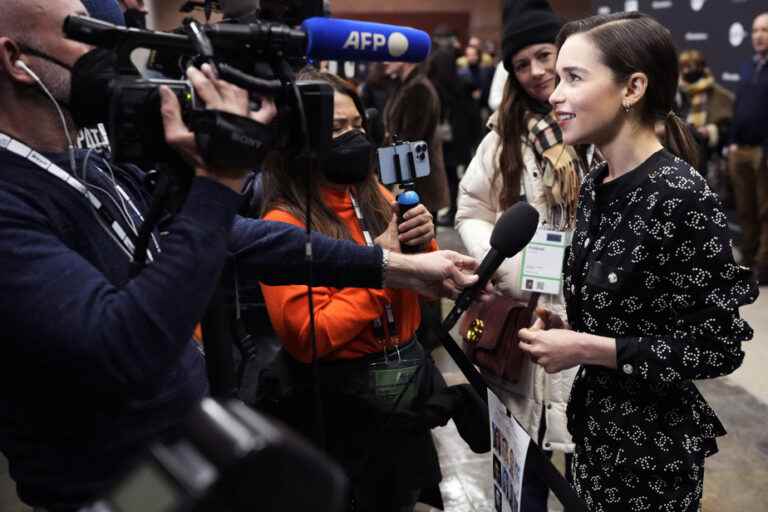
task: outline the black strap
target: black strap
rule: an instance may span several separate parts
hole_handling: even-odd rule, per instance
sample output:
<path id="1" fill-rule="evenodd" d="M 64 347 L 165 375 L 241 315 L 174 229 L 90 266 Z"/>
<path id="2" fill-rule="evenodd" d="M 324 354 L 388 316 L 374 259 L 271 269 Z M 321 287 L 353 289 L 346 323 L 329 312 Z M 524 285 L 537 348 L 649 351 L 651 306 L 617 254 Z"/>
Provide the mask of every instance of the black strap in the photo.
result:
<path id="1" fill-rule="evenodd" d="M 543 453 L 535 442 L 531 439 L 525 464 L 531 464 L 531 468 L 550 489 L 569 512 L 588 512 L 587 507 L 568 482 L 559 472 L 548 458 L 544 457 Z M 448 332 L 443 327 L 441 339 L 444 346 L 466 378 L 487 405 L 487 384 L 482 375 L 467 357 L 463 351 Z M 533 294 L 528 305 L 534 309 L 538 299 L 538 294 Z"/>

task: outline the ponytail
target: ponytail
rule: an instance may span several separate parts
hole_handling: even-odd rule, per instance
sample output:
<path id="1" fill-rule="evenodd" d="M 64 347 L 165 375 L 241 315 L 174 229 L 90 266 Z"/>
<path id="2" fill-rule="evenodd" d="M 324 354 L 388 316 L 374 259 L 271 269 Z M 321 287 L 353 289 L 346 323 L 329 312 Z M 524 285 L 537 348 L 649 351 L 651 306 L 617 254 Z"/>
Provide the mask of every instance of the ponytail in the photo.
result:
<path id="1" fill-rule="evenodd" d="M 670 111 L 666 116 L 664 120 L 665 130 L 665 139 L 663 142 L 667 149 L 680 158 L 690 163 L 694 168 L 698 168 L 699 162 L 699 155 L 698 146 L 694 139 L 688 127 L 679 116 Z"/>

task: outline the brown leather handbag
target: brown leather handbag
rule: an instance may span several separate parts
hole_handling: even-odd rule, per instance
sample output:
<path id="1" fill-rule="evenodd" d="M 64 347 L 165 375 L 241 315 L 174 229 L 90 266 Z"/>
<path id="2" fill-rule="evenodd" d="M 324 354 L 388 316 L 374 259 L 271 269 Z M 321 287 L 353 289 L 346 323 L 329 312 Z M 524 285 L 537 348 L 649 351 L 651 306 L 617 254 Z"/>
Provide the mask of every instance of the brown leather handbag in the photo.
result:
<path id="1" fill-rule="evenodd" d="M 464 342 L 464 351 L 472 363 L 498 377 L 514 383 L 518 382 L 525 353 L 519 347 L 518 330 L 532 326 L 533 315 L 540 294 L 534 293 L 527 304 L 520 300 L 504 296 L 497 296 L 489 302 L 477 302 L 468 309 L 460 323 L 459 332 Z"/>

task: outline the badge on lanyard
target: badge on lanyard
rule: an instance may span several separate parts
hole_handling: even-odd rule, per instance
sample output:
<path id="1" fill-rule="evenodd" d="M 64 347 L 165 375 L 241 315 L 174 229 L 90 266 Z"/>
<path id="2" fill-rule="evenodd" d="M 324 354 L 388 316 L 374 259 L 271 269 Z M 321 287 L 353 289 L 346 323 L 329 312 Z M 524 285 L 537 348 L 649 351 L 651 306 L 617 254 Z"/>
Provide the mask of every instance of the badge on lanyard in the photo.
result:
<path id="1" fill-rule="evenodd" d="M 416 359 L 397 359 L 384 362 L 371 364 L 369 368 L 370 384 L 375 395 L 386 402 L 393 405 L 397 404 L 397 409 L 408 409 L 415 401 L 419 387 L 418 382 L 418 373 L 424 361 Z"/>
<path id="2" fill-rule="evenodd" d="M 571 244 L 572 232 L 568 232 L 548 230 L 540 227 L 530 242 L 523 251 L 522 258 L 522 271 L 520 277 L 520 286 L 522 290 L 550 295 L 557 295 L 561 293 L 563 278 L 562 274 L 566 249 Z"/>

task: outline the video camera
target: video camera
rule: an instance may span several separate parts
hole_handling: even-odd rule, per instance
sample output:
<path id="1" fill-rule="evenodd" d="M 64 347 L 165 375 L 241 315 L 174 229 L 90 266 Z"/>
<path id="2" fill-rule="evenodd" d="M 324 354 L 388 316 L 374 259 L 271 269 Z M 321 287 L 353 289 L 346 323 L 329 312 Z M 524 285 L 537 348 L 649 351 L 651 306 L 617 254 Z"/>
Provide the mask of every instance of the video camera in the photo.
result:
<path id="1" fill-rule="evenodd" d="M 338 465 L 287 429 L 237 401 L 222 404 L 208 397 L 201 402 L 186 422 L 179 440 L 172 443 L 155 443 L 140 461 L 96 503 L 79 512 L 234 512 L 258 510 L 262 512 L 278 511 L 287 512 L 314 510 L 320 512 L 342 512 L 347 502 L 347 477 Z"/>
<path id="2" fill-rule="evenodd" d="M 335 59 L 377 61 L 389 60 L 421 61 L 429 54 L 430 42 L 427 33 L 406 27 L 318 17 L 323 11 L 322 0 L 303 1 L 207 0 L 203 4 L 208 14 L 215 9 L 221 10 L 223 22 L 202 24 L 190 18 L 173 32 L 130 29 L 83 16 L 68 16 L 63 30 L 69 38 L 113 51 L 117 54 L 117 77 L 110 81 L 108 132 L 115 160 L 150 166 L 176 160 L 165 145 L 159 109 L 158 86 L 167 85 L 175 92 L 181 103 L 184 119 L 195 134 L 204 156 L 212 165 L 257 167 L 267 146 L 292 154 L 321 156 L 329 149 L 332 136 L 333 89 L 325 82 L 295 80 L 294 70 L 309 61 Z M 278 108 L 278 119 L 267 129 L 257 123 L 201 109 L 197 104 L 192 87 L 183 75 L 187 65 L 207 63 L 216 69 L 220 78 L 246 89 L 252 94 L 273 97 Z M 162 75 L 162 79 L 138 78 L 130 56 L 137 47 L 152 50 L 149 69 Z M 302 22 L 298 28 L 287 24 Z"/>

